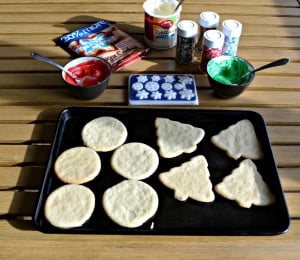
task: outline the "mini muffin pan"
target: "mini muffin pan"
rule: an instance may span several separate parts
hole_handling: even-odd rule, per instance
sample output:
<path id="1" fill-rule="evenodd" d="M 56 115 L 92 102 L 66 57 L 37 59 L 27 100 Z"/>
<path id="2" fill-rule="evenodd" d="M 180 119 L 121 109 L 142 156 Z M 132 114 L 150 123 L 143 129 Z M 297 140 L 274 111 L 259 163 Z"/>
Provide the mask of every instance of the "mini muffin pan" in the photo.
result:
<path id="1" fill-rule="evenodd" d="M 290 222 L 288 211 L 264 121 L 260 115 L 250 111 L 167 109 L 86 107 L 71 107 L 62 111 L 58 120 L 54 138 L 33 218 L 36 227 L 44 233 L 84 233 L 109 234 L 190 235 L 272 235 L 287 232 Z M 155 173 L 144 181 L 155 189 L 159 197 L 159 206 L 155 215 L 141 226 L 136 228 L 125 228 L 117 225 L 107 217 L 102 206 L 102 196 L 105 190 L 125 179 L 113 171 L 110 165 L 112 152 L 98 153 L 102 162 L 102 168 L 100 174 L 93 180 L 84 184 L 94 192 L 96 199 L 96 206 L 90 219 L 80 227 L 68 229 L 60 229 L 52 226 L 46 219 L 44 215 L 44 204 L 49 194 L 55 189 L 65 184 L 56 177 L 53 168 L 56 158 L 64 151 L 69 148 L 83 145 L 81 138 L 81 131 L 84 125 L 91 120 L 101 116 L 112 116 L 122 121 L 127 128 L 128 132 L 127 142 L 142 142 L 149 145 L 158 151 L 156 132 L 154 122 L 157 117 L 164 117 L 204 129 L 205 135 L 203 139 L 198 145 L 196 150 L 190 154 L 183 154 L 177 157 L 168 159 L 160 157 L 159 165 Z M 261 207 L 253 206 L 249 209 L 241 208 L 236 202 L 228 200 L 215 193 L 216 197 L 214 202 L 208 203 L 199 202 L 189 199 L 183 202 L 175 199 L 173 190 L 167 188 L 158 180 L 158 174 L 177 166 L 197 155 L 204 155 L 207 159 L 211 182 L 214 186 L 237 167 L 243 158 L 236 160 L 229 158 L 226 153 L 212 144 L 210 138 L 224 129 L 242 119 L 248 119 L 252 122 L 263 149 L 264 159 L 254 161 L 262 177 L 276 198 L 275 204 Z"/>

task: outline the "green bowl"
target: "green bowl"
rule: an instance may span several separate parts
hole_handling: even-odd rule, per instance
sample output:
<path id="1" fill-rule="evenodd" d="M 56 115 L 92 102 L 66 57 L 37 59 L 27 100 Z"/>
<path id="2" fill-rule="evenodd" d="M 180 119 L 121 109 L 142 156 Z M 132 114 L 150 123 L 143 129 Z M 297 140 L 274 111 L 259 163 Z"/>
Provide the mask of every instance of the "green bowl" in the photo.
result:
<path id="1" fill-rule="evenodd" d="M 254 70 L 253 65 L 246 60 L 240 57 L 234 56 L 220 56 L 210 60 L 207 65 L 207 71 L 208 77 L 210 84 L 213 89 L 215 94 L 219 97 L 224 98 L 230 98 L 235 97 L 239 95 L 248 87 L 255 77 L 255 73 L 251 73 L 245 77 L 240 81 L 241 76 L 250 71 Z"/>

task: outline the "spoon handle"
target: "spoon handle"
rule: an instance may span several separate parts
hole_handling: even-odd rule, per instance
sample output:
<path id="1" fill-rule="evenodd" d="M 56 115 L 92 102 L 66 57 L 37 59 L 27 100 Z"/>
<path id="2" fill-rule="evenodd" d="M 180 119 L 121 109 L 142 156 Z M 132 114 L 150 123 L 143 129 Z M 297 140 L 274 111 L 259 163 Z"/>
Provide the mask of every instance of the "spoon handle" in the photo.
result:
<path id="1" fill-rule="evenodd" d="M 264 65 L 252 71 L 253 72 L 255 72 L 265 69 L 272 67 L 284 65 L 288 63 L 289 61 L 289 59 L 285 58 L 281 58 L 283 59 L 279 59 L 270 63 Z"/>
<path id="2" fill-rule="evenodd" d="M 180 1 L 177 5 L 173 12 L 174 14 L 180 6 L 181 6 L 184 1 L 185 0 L 180 0 Z"/>
<path id="3" fill-rule="evenodd" d="M 237 81 L 231 83 L 236 84 L 239 82 L 241 82 L 242 79 L 252 73 L 265 69 L 277 66 L 279 66 L 287 64 L 289 61 L 289 59 L 285 58 L 281 58 L 283 59 L 279 59 L 267 64 L 266 64 L 251 71 L 249 71 L 243 74 Z"/>
<path id="4" fill-rule="evenodd" d="M 52 65 L 57 68 L 61 70 L 64 70 L 63 66 L 62 66 L 59 64 L 44 56 L 35 52 L 31 52 L 31 56 L 36 59 L 47 63 Z"/>

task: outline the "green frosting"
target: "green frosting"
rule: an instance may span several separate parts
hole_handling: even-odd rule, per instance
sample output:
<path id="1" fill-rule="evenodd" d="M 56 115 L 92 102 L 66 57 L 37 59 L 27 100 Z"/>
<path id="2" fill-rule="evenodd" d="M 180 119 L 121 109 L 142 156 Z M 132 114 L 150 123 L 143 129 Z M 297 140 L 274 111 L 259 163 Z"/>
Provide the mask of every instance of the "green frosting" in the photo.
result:
<path id="1" fill-rule="evenodd" d="M 239 82 L 240 77 L 249 71 L 247 64 L 242 60 L 238 59 L 222 59 L 224 60 L 209 62 L 207 70 L 212 78 L 221 83 L 228 85 L 235 84 L 238 82 L 240 83 L 245 82 L 249 80 L 249 76 L 244 77 L 241 82 Z"/>

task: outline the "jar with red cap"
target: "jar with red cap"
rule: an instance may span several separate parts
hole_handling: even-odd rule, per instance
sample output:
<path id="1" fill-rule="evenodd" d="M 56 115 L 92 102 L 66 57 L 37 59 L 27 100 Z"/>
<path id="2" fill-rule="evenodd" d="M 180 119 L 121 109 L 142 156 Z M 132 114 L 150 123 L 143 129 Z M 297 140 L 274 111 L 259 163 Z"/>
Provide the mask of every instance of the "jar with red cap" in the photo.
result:
<path id="1" fill-rule="evenodd" d="M 205 12 L 201 12 L 199 18 L 199 25 L 200 29 L 199 32 L 199 36 L 197 46 L 196 45 L 197 50 L 201 52 L 202 48 L 202 44 L 203 38 L 204 33 L 208 30 L 217 29 L 219 22 L 219 16 L 217 13 L 210 11 L 203 11 Z"/>
<path id="2" fill-rule="evenodd" d="M 202 50 L 201 60 L 200 64 L 199 69 L 201 73 L 206 73 L 207 71 L 207 64 L 211 59 L 216 57 L 221 56 L 224 42 L 224 35 L 221 31 L 217 30 L 209 30 L 204 33 L 203 37 Z"/>
<path id="3" fill-rule="evenodd" d="M 193 62 L 193 60 L 195 52 L 196 39 L 198 34 L 198 27 L 197 23 L 194 22 L 189 20 L 183 20 L 178 23 L 177 28 L 177 39 L 176 54 L 175 61 L 180 64 L 189 64 Z"/>

